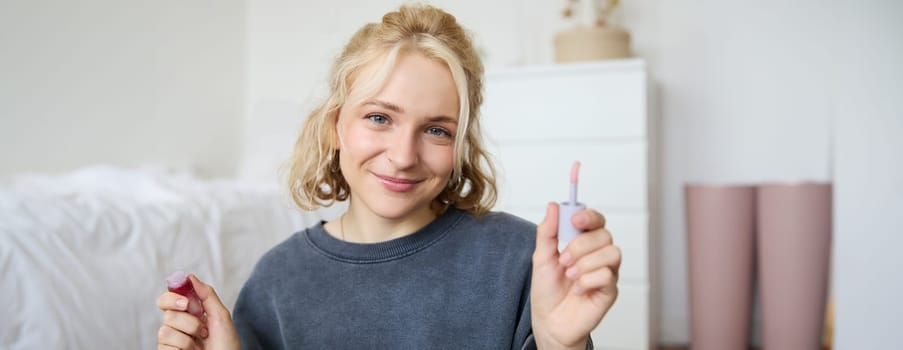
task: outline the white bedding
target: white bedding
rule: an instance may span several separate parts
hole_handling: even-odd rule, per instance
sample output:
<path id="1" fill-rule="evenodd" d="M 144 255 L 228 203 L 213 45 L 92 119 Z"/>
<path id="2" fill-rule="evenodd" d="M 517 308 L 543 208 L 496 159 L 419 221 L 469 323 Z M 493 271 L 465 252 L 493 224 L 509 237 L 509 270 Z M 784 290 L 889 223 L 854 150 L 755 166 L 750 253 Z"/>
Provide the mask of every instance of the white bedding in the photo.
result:
<path id="1" fill-rule="evenodd" d="M 239 289 L 262 253 L 294 232 L 330 216 L 330 212 L 303 213 L 292 206 L 283 187 L 223 181 L 202 181 L 189 175 L 156 170 L 129 170 L 110 167 L 94 167 L 62 175 L 28 175 L 0 180 L 0 337 L 0 349 L 154 349 L 161 315 L 153 302 L 164 289 L 165 274 L 176 269 L 190 271 L 214 285 L 228 307 L 233 305 Z"/>

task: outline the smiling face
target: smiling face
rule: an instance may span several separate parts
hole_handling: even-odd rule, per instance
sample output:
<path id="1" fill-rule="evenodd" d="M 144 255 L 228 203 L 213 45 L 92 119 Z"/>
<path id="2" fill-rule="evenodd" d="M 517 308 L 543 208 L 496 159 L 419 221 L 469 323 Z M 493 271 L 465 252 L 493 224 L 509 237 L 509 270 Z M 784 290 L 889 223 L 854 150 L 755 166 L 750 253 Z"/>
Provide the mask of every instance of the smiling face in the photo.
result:
<path id="1" fill-rule="evenodd" d="M 433 216 L 429 205 L 446 187 L 453 170 L 455 153 L 455 135 L 458 131 L 459 107 L 457 89 L 449 69 L 443 62 L 415 53 L 400 53 L 382 88 L 375 95 L 360 102 L 351 100 L 341 107 L 338 124 L 340 169 L 351 191 L 349 212 L 371 214 L 390 221 L 401 222 L 411 220 L 420 221 Z M 360 76 L 367 77 L 378 68 L 372 63 Z M 352 85 L 352 95 L 356 86 Z"/>

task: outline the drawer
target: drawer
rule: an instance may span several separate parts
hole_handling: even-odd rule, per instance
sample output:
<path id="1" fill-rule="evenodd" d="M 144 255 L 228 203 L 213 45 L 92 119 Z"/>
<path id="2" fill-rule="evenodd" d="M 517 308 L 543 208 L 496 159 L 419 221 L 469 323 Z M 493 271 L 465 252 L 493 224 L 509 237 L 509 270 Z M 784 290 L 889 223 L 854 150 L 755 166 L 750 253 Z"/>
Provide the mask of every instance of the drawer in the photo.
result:
<path id="1" fill-rule="evenodd" d="M 646 138 L 646 78 L 643 66 L 639 64 L 628 65 L 593 64 L 568 67 L 518 71 L 488 72 L 485 79 L 485 97 L 481 115 L 485 132 L 500 140 L 520 139 Z"/>
<path id="2" fill-rule="evenodd" d="M 619 287 L 619 295 L 616 302 L 596 329 L 591 333 L 596 349 L 627 350 L 645 350 L 650 349 L 650 298 L 648 285 L 631 285 L 622 283 Z"/>
<path id="3" fill-rule="evenodd" d="M 500 189 L 499 207 L 528 206 L 543 206 L 550 201 L 564 201 L 568 199 L 570 169 L 574 160 L 581 160 L 580 180 L 578 200 L 594 208 L 624 210 L 647 211 L 647 181 L 646 144 L 641 142 L 613 143 L 590 141 L 568 142 L 538 141 L 534 142 L 508 142 L 503 145 L 489 146 L 499 170 L 497 177 Z"/>

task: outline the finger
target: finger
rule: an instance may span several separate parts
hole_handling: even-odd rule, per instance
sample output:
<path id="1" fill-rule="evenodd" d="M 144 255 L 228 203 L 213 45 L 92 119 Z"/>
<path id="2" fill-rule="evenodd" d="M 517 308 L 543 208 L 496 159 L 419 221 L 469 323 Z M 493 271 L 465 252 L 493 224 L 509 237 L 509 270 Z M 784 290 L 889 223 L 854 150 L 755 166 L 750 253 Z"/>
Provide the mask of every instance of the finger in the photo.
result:
<path id="1" fill-rule="evenodd" d="M 566 276 L 572 280 L 576 280 L 583 274 L 602 268 L 611 268 L 616 275 L 620 265 L 621 259 L 621 252 L 618 246 L 608 245 L 583 257 L 572 266 L 566 270 Z"/>
<path id="2" fill-rule="evenodd" d="M 194 349 L 201 349 L 201 347 L 197 344 L 196 340 L 192 346 L 188 348 L 179 348 L 174 346 L 162 344 L 158 344 L 157 350 L 173 350 Z"/>
<path id="3" fill-rule="evenodd" d="M 188 299 L 182 295 L 172 292 L 166 292 L 157 297 L 156 303 L 159 309 L 164 311 L 171 310 L 183 311 L 187 310 L 188 304 Z"/>
<path id="4" fill-rule="evenodd" d="M 606 224 L 606 218 L 600 213 L 592 209 L 585 209 L 571 217 L 571 221 L 575 228 L 581 231 L 591 231 L 600 228 L 604 228 Z"/>
<path id="5" fill-rule="evenodd" d="M 610 233 L 604 228 L 598 228 L 593 231 L 587 232 L 579 235 L 569 244 L 561 255 L 559 262 L 566 266 L 571 266 L 576 262 L 591 252 L 595 251 L 612 244 L 612 238 Z"/>
<path id="6" fill-rule="evenodd" d="M 231 318 L 229 311 L 220 300 L 213 287 L 202 282 L 193 274 L 189 274 L 189 278 L 191 281 L 207 315 L 207 320 L 215 322 L 226 322 L 232 319 Z"/>
<path id="7" fill-rule="evenodd" d="M 204 322 L 193 315 L 186 312 L 169 310 L 164 312 L 164 325 L 175 329 L 190 336 L 203 338 L 207 336 Z"/>
<path id="8" fill-rule="evenodd" d="M 575 283 L 576 289 L 578 293 L 593 290 L 600 290 L 604 293 L 609 294 L 617 290 L 617 282 L 618 278 L 610 268 L 601 268 L 582 275 Z"/>
<path id="9" fill-rule="evenodd" d="M 180 331 L 163 324 L 158 331 L 158 348 L 165 346 L 169 348 L 182 349 L 196 349 L 194 338 Z"/>
<path id="10" fill-rule="evenodd" d="M 557 203 L 550 202 L 547 206 L 546 214 L 544 219 L 537 227 L 536 245 L 533 257 L 534 259 L 534 267 L 549 260 L 556 259 L 558 253 L 557 246 L 558 245 L 557 236 L 559 208 Z"/>

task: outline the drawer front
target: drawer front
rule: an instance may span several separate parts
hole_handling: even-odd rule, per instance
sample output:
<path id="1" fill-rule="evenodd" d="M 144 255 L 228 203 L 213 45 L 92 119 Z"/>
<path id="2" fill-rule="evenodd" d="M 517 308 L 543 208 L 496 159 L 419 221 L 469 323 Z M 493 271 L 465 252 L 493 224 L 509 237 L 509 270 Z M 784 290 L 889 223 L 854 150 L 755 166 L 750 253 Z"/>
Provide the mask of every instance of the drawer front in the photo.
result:
<path id="1" fill-rule="evenodd" d="M 591 333 L 596 349 L 639 350 L 650 350 L 649 326 L 650 322 L 650 298 L 648 285 L 633 285 L 621 283 L 619 287 L 619 294 L 616 302 L 596 329 Z"/>
<path id="2" fill-rule="evenodd" d="M 528 206 L 543 206 L 549 201 L 566 201 L 569 195 L 569 172 L 574 160 L 581 160 L 580 180 L 578 200 L 596 209 L 647 211 L 647 181 L 646 144 L 641 142 L 624 143 L 586 142 L 571 142 L 563 143 L 546 141 L 542 142 L 510 142 L 490 147 L 498 166 L 499 173 L 497 178 L 500 186 L 499 207 Z"/>
<path id="3" fill-rule="evenodd" d="M 577 70 L 556 74 L 508 75 L 496 76 L 487 74 L 485 85 L 485 99 L 481 114 L 485 132 L 500 140 L 555 139 L 627 138 L 645 138 L 646 128 L 645 74 L 641 70 L 607 71 Z"/>

